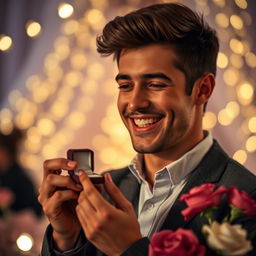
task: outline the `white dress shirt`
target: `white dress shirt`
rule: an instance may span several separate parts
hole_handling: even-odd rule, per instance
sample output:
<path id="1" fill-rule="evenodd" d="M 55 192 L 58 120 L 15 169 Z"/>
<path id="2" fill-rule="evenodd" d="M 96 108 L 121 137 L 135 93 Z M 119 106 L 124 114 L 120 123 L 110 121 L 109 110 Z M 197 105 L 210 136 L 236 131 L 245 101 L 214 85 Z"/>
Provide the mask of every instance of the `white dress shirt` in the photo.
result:
<path id="1" fill-rule="evenodd" d="M 140 224 L 141 234 L 144 236 L 151 237 L 151 235 L 159 230 L 167 216 L 168 213 L 189 178 L 190 173 L 194 170 L 211 147 L 213 140 L 212 135 L 206 132 L 206 137 L 192 149 L 185 154 L 180 158 L 155 173 L 155 181 L 152 191 L 143 174 L 143 170 L 141 168 L 143 165 L 143 154 L 137 154 L 128 167 L 141 185 L 140 192 L 138 210 L 138 220 Z"/>

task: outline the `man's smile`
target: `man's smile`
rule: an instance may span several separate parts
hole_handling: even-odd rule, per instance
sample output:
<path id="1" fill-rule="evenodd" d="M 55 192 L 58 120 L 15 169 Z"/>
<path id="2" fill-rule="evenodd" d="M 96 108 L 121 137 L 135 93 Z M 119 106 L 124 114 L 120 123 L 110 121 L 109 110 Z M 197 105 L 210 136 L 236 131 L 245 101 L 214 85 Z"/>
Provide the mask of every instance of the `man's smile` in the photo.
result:
<path id="1" fill-rule="evenodd" d="M 138 132 L 147 132 L 151 131 L 158 126 L 158 125 L 163 118 L 163 115 L 157 115 L 159 116 L 153 115 L 155 116 L 149 115 L 133 115 L 129 116 L 129 119 L 133 129 Z"/>

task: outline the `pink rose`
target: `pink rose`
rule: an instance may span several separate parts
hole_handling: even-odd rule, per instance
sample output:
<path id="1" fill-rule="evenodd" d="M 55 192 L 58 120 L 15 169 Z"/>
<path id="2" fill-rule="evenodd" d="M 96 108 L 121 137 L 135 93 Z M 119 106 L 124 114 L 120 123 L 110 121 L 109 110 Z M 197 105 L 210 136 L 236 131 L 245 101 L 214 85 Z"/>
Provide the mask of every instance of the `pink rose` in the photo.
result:
<path id="1" fill-rule="evenodd" d="M 219 188 L 215 190 L 214 191 L 215 185 L 213 184 L 207 183 L 209 184 L 203 184 L 200 186 L 192 188 L 187 194 L 183 194 L 180 198 L 180 201 L 185 201 L 188 207 L 181 212 L 184 217 L 185 221 L 189 220 L 195 215 L 201 212 L 210 207 L 212 207 L 216 206 L 220 204 L 221 196 L 228 191 L 227 190 L 224 186 L 217 187 Z"/>
<path id="2" fill-rule="evenodd" d="M 240 209 L 245 215 L 252 216 L 256 215 L 256 200 L 254 200 L 249 196 L 247 192 L 243 191 L 239 191 L 236 187 L 233 186 L 229 188 L 228 193 L 228 199 L 229 203 Z"/>
<path id="3" fill-rule="evenodd" d="M 8 206 L 12 203 L 14 199 L 14 195 L 10 189 L 6 188 L 0 188 L 0 208 L 4 208 Z"/>
<path id="4" fill-rule="evenodd" d="M 180 228 L 175 231 L 169 230 L 164 230 L 160 232 L 156 233 L 152 236 L 150 245 L 149 246 L 149 256 L 185 256 L 183 255 L 190 256 L 205 256 L 205 247 L 200 244 L 197 237 L 195 235 L 191 230 L 187 230 Z"/>

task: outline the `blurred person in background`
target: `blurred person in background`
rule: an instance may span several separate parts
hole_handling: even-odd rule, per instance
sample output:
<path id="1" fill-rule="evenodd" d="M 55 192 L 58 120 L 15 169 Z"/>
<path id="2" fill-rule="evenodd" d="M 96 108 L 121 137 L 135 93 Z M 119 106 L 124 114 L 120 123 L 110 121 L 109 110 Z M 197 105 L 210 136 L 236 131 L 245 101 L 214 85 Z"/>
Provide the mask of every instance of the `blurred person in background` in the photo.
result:
<path id="1" fill-rule="evenodd" d="M 15 128 L 11 133 L 7 135 L 0 133 L 0 194 L 2 194 L 2 204 L 7 204 L 11 212 L 15 213 L 19 213 L 25 210 L 31 210 L 38 217 L 42 217 L 42 210 L 40 205 L 37 200 L 37 196 L 35 190 L 34 185 L 31 179 L 26 172 L 18 162 L 18 153 L 20 141 L 22 140 L 22 132 Z M 0 208 L 0 216 L 3 214 Z"/>

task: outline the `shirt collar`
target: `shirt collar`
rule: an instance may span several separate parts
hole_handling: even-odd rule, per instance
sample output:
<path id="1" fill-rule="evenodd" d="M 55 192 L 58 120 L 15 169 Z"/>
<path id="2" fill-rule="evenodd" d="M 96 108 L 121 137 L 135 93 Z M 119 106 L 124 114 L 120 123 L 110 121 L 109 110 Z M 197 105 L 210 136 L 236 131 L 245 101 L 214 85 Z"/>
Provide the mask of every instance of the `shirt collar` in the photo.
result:
<path id="1" fill-rule="evenodd" d="M 191 171 L 195 169 L 212 145 L 213 141 L 212 135 L 209 132 L 205 131 L 205 138 L 200 142 L 196 146 L 186 153 L 180 158 L 166 166 L 160 170 L 156 172 L 156 175 L 167 170 L 171 181 L 173 185 L 180 183 L 182 179 L 184 179 Z M 144 162 L 143 154 L 138 153 L 132 160 L 128 167 L 140 184 L 144 180 L 143 171 L 142 173 Z"/>

